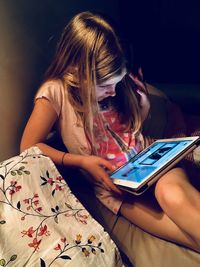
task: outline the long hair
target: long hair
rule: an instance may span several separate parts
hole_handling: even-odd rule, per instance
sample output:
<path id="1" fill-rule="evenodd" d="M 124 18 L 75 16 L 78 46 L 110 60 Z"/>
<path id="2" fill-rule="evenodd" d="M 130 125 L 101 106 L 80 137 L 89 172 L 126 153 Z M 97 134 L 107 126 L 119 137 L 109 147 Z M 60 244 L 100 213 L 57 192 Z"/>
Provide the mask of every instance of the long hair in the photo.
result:
<path id="1" fill-rule="evenodd" d="M 55 56 L 45 75 L 45 80 L 58 79 L 62 81 L 64 86 L 68 91 L 70 101 L 78 117 L 82 119 L 84 129 L 91 146 L 94 141 L 93 120 L 98 108 L 95 90 L 95 84 L 101 84 L 113 76 L 120 75 L 125 68 L 125 58 L 118 38 L 114 30 L 111 26 L 102 16 L 86 12 L 82 12 L 71 19 L 65 28 L 58 44 Z M 129 128 L 136 132 L 140 129 L 141 123 L 137 100 L 126 77 L 121 84 L 120 89 L 124 104 L 120 106 L 118 96 L 115 104 L 122 119 Z"/>

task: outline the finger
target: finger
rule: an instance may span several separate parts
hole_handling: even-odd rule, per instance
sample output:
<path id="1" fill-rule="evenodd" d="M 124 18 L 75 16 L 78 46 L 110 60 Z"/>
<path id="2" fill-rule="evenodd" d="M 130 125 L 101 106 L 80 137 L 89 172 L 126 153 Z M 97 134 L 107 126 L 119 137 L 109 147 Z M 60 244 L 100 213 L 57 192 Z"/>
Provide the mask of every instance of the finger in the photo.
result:
<path id="1" fill-rule="evenodd" d="M 147 107 L 150 108 L 150 104 L 149 100 L 147 96 L 144 92 L 138 91 L 137 91 L 140 96 L 140 105 L 145 106 L 147 109 Z"/>
<path id="2" fill-rule="evenodd" d="M 117 168 L 107 160 L 101 158 L 100 161 L 100 165 L 105 168 L 111 171 L 113 171 Z"/>
<path id="3" fill-rule="evenodd" d="M 105 183 L 103 179 L 99 179 L 99 180 L 96 184 L 100 185 L 99 186 L 104 188 L 108 191 L 112 191 L 110 187 Z"/>
<path id="4" fill-rule="evenodd" d="M 128 73 L 128 75 L 133 81 L 135 79 L 134 75 L 132 73 Z"/>
<path id="5" fill-rule="evenodd" d="M 118 188 L 117 187 L 113 182 L 109 176 L 104 169 L 100 168 L 99 168 L 97 172 L 96 170 L 96 177 L 99 177 L 96 179 L 98 182 L 98 184 L 102 185 L 109 191 L 113 191 L 119 194 L 121 194 L 122 193 L 120 189 Z"/>
<path id="6" fill-rule="evenodd" d="M 137 93 L 141 95 L 142 97 L 147 95 L 142 91 L 138 89 L 137 88 Z"/>
<path id="7" fill-rule="evenodd" d="M 143 74 L 142 69 L 143 68 L 139 67 L 138 72 L 140 78 L 143 82 Z"/>
<path id="8" fill-rule="evenodd" d="M 136 85 L 144 90 L 145 90 L 145 86 L 143 82 L 142 81 L 137 78 L 139 77 L 132 75 L 134 74 L 129 73 L 129 77 L 133 80 Z"/>
<path id="9" fill-rule="evenodd" d="M 122 193 L 122 192 L 110 179 L 109 177 L 109 180 L 104 181 L 104 182 L 110 189 L 110 190 L 115 192 L 116 193 L 121 195 Z"/>
<path id="10" fill-rule="evenodd" d="M 115 185 L 109 176 L 105 173 L 104 177 L 102 177 L 102 182 L 107 189 L 115 192 L 119 194 L 122 194 L 121 190 Z"/>
<path id="11" fill-rule="evenodd" d="M 112 181 L 111 178 L 110 178 L 105 170 L 101 168 L 100 173 L 101 171 L 101 176 L 99 172 L 98 176 L 102 178 L 99 179 L 101 180 L 100 183 L 103 183 L 105 187 L 109 190 L 111 190 L 119 194 L 122 194 L 122 191 L 118 188 L 117 187 Z M 113 171 L 117 168 L 115 166 L 110 163 L 110 162 L 106 160 L 101 158 L 100 161 L 100 165 L 107 168 L 108 169 L 112 171 Z"/>
<path id="12" fill-rule="evenodd" d="M 141 81 L 137 78 L 139 77 L 135 77 L 135 82 L 137 86 L 145 91 L 146 87 L 145 89 L 145 84 Z"/>

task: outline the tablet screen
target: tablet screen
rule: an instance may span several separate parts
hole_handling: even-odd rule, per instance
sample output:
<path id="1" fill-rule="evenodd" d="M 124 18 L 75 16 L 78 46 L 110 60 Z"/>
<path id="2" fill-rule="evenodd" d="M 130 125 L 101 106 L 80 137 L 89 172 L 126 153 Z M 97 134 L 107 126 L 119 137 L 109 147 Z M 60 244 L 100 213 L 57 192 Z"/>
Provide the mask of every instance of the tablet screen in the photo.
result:
<path id="1" fill-rule="evenodd" d="M 140 183 L 144 180 L 149 178 L 153 174 L 162 168 L 164 164 L 168 163 L 193 142 L 192 138 L 188 140 L 183 138 L 182 140 L 170 141 L 167 142 L 163 141 L 158 141 L 154 143 L 142 152 L 128 162 L 127 164 L 120 168 L 111 175 L 111 178 L 130 181 L 136 183 Z"/>

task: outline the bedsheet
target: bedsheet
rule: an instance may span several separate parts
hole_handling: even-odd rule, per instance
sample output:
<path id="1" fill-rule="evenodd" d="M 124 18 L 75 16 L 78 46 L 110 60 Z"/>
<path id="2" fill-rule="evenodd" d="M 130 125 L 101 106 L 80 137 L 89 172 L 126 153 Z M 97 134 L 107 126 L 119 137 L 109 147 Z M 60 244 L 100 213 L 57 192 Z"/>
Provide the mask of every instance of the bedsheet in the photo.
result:
<path id="1" fill-rule="evenodd" d="M 121 259 L 120 254 L 115 244 L 99 223 L 93 219 L 88 212 L 73 194 L 65 181 L 60 174 L 52 161 L 47 157 L 36 147 L 32 147 L 21 154 L 0 163 L 0 266 L 22 266 L 45 267 L 74 266 L 111 267 L 124 266 Z"/>

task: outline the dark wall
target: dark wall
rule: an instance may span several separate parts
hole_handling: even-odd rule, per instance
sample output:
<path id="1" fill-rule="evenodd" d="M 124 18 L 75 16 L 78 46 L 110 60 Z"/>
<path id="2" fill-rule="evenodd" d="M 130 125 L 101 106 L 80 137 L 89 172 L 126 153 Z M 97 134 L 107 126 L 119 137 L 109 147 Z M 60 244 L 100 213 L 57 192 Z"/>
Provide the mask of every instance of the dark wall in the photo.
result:
<path id="1" fill-rule="evenodd" d="M 34 96 L 42 78 L 43 73 L 51 59 L 57 41 L 63 28 L 70 18 L 79 12 L 88 10 L 101 12 L 112 16 L 114 20 L 119 20 L 119 10 L 118 1 L 114 0 L 96 0 L 94 1 L 88 0 L 21 0 L 0 0 L 0 94 L 0 123 L 1 127 L 0 140 L 0 161 L 19 153 L 19 145 L 22 133 L 33 106 L 33 100 Z"/>
<path id="2" fill-rule="evenodd" d="M 143 66 L 145 76 L 148 81 L 159 82 L 200 83 L 200 77 L 199 71 L 200 59 L 200 0 L 145 0 L 120 0 L 121 22 L 121 26 L 127 39 L 132 43 L 132 61 L 133 65 L 137 63 Z"/>

